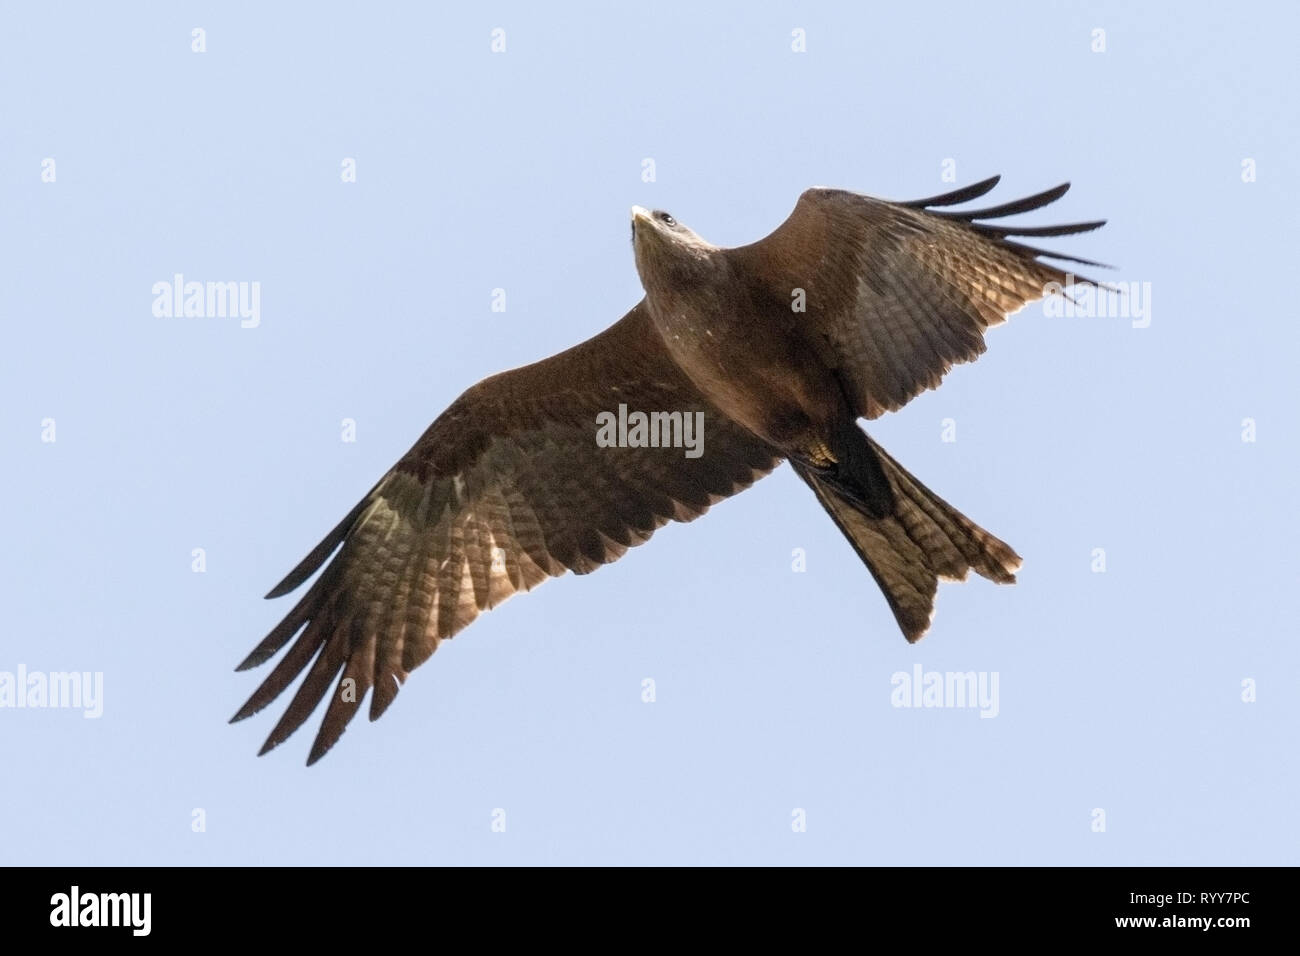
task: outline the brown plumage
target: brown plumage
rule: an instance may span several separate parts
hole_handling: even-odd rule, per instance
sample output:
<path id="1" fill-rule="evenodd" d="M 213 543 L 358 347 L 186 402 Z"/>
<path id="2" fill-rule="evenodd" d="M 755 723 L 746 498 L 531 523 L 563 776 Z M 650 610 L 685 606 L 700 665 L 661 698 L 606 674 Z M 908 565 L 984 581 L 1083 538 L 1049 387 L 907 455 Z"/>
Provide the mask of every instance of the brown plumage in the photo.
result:
<path id="1" fill-rule="evenodd" d="M 909 642 L 920 639 L 930 624 L 938 579 L 963 579 L 970 569 L 998 583 L 1012 582 L 1020 561 L 1014 551 L 934 495 L 864 433 L 855 421 L 896 409 L 986 348 L 982 333 L 1068 276 L 1039 257 L 1068 258 L 1010 241 L 1007 236 L 1058 236 L 1097 228 L 1101 221 L 1053 227 L 990 226 L 982 221 L 1033 210 L 1060 197 L 1068 185 L 993 208 L 964 213 L 947 209 L 992 190 L 995 178 L 944 195 L 909 203 L 888 202 L 840 190 L 810 189 L 779 229 L 757 243 L 732 249 L 715 248 L 666 215 L 634 208 L 634 255 L 647 296 L 619 321 L 592 339 L 548 359 L 486 379 L 465 392 L 268 597 L 284 596 L 325 567 L 297 604 L 238 667 L 251 668 L 290 648 L 233 720 L 256 714 L 306 670 L 307 675 L 261 752 L 282 743 L 327 696 L 330 700 L 307 762 L 312 764 L 335 743 L 369 692 L 371 720 L 385 712 L 409 672 L 485 610 L 564 572 L 586 573 L 619 558 L 669 520 L 690 521 L 789 459 L 871 571 Z M 702 455 L 692 458 L 675 447 L 604 447 L 596 442 L 597 416 L 624 406 L 633 411 L 703 413 Z"/>

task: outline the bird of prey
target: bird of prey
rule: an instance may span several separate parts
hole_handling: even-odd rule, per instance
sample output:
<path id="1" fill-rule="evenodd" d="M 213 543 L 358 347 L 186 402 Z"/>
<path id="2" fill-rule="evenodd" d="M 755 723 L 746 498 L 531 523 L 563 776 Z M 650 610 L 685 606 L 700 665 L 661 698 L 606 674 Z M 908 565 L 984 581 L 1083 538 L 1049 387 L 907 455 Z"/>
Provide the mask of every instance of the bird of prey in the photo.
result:
<path id="1" fill-rule="evenodd" d="M 992 190 L 998 177 L 918 202 L 892 202 L 838 189 L 805 190 L 787 220 L 763 240 L 736 248 L 715 247 L 665 212 L 632 207 L 634 259 L 645 295 L 625 316 L 597 336 L 540 362 L 489 377 L 465 391 L 323 540 L 266 597 L 281 597 L 325 569 L 287 615 L 237 668 L 254 668 L 297 639 L 233 719 L 244 719 L 270 704 L 305 668 L 308 673 L 262 748 L 264 754 L 290 736 L 328 695 L 329 704 L 307 761 L 313 764 L 337 741 L 369 692 L 371 721 L 388 709 L 409 673 L 481 613 L 568 570 L 583 575 L 619 558 L 670 520 L 688 522 L 789 460 L 879 584 L 906 640 L 916 642 L 929 627 L 939 579 L 964 579 L 971 570 L 997 583 L 1012 583 L 1021 558 L 930 490 L 864 433 L 857 420 L 876 418 L 938 384 L 952 365 L 976 359 L 985 349 L 984 332 L 1026 304 L 1078 280 L 1042 259 L 1095 263 L 1023 244 L 1010 238 L 1059 236 L 1096 229 L 1103 221 L 1030 227 L 988 222 L 1037 209 L 1063 196 L 1069 184 L 990 208 L 951 210 Z M 628 409 L 703 422 L 699 454 L 643 441 L 597 442 L 599 422 Z"/>

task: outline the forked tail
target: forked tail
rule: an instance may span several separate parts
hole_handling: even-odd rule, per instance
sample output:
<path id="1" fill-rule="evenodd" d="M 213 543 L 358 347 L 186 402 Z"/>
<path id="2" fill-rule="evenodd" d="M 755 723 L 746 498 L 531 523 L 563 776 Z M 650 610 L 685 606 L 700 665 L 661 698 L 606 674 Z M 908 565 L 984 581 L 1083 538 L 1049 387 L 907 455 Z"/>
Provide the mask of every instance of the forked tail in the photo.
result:
<path id="1" fill-rule="evenodd" d="M 971 569 L 996 583 L 1014 583 L 1021 559 L 1007 544 L 985 531 L 923 485 L 895 461 L 879 445 L 859 430 L 881 464 L 894 496 L 892 513 L 883 517 L 875 516 L 852 496 L 812 468 L 795 462 L 795 470 L 812 490 L 875 577 L 909 643 L 919 640 L 930 626 L 938 580 L 964 580 Z"/>

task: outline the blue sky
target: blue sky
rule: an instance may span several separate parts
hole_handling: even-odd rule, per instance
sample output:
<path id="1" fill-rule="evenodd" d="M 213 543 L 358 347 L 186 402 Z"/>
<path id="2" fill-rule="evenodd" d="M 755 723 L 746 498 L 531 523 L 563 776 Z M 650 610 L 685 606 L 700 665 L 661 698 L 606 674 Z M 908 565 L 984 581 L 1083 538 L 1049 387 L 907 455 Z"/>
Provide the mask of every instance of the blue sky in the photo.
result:
<path id="1" fill-rule="evenodd" d="M 1 440 L 6 521 L 0 671 L 102 673 L 101 717 L 74 709 L 0 707 L 0 862 L 23 864 L 739 863 L 744 864 L 1296 864 L 1297 588 L 1297 319 L 1282 280 L 1294 270 L 1297 187 L 1295 8 L 1023 3 L 990 10 L 924 4 L 650 4 L 624 9 L 495 4 L 464 11 L 408 6 L 204 4 L 9 6 L 0 35 Z M 232 669 L 291 605 L 261 599 L 463 389 L 488 374 L 548 356 L 610 324 L 640 297 L 626 226 L 631 204 L 665 208 L 716 244 L 742 244 L 768 233 L 814 183 L 905 199 L 943 191 L 1000 172 L 999 202 L 1072 179 L 1073 191 L 1032 223 L 1110 218 L 1103 231 L 1051 243 L 1120 266 L 1109 279 L 1149 284 L 1149 319 L 1050 316 L 1035 304 L 990 334 L 988 354 L 869 430 L 911 472 L 1025 557 L 1018 585 L 943 584 L 934 629 L 915 647 L 904 643 L 872 579 L 789 468 L 589 577 L 555 580 L 483 617 L 417 670 L 380 723 L 357 722 L 323 762 L 307 770 L 308 730 L 259 760 L 274 713 L 226 726 L 260 677 Z M 174 276 L 259 284 L 260 319 L 155 317 L 152 287 Z M 999 712 L 894 707 L 892 676 L 922 671 L 997 674 Z"/>

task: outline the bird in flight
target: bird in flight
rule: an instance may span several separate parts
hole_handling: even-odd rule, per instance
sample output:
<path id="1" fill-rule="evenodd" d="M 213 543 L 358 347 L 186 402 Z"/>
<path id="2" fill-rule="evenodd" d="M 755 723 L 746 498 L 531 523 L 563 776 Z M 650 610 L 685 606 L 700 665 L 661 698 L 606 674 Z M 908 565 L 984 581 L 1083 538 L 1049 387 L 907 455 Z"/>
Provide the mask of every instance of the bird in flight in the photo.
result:
<path id="1" fill-rule="evenodd" d="M 665 212 L 632 207 L 633 247 L 645 296 L 624 317 L 591 339 L 537 363 L 489 377 L 464 392 L 323 540 L 266 597 L 285 596 L 325 568 L 290 611 L 237 668 L 255 668 L 294 642 L 231 722 L 261 711 L 306 670 L 306 676 L 261 749 L 264 754 L 288 738 L 328 696 L 329 704 L 307 760 L 312 765 L 334 745 L 369 693 L 371 721 L 384 714 L 410 672 L 486 610 L 567 570 L 583 575 L 617 559 L 670 520 L 688 522 L 789 460 L 875 578 L 907 641 L 918 641 L 929 628 L 939 579 L 963 580 L 971 569 L 996 583 L 1012 583 L 1021 560 L 1011 548 L 964 516 L 909 473 L 859 426 L 935 387 L 954 364 L 975 360 L 985 349 L 984 331 L 1020 308 L 1079 279 L 1042 259 L 1096 263 L 1026 245 L 1009 237 L 1050 237 L 1090 231 L 1104 221 L 1029 227 L 989 221 L 1038 209 L 1064 195 L 1069 183 L 1019 200 L 976 210 L 951 210 L 990 191 L 998 177 L 911 203 L 887 201 L 839 189 L 809 188 L 777 230 L 750 246 L 715 247 Z M 695 455 L 636 436 L 625 427 L 635 414 L 660 414 L 661 431 L 677 438 L 678 422 L 702 424 Z"/>

